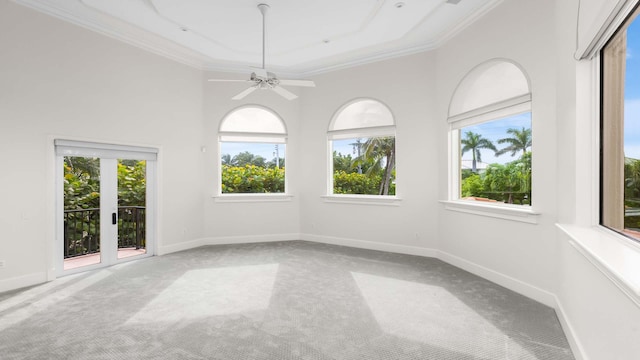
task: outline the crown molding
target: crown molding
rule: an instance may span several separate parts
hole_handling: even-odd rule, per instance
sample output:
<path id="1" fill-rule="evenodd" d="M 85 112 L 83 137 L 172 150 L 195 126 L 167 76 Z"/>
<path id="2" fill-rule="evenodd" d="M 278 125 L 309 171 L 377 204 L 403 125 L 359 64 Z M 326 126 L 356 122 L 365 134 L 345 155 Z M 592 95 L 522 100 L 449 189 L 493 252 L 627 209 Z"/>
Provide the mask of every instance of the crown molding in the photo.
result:
<path id="1" fill-rule="evenodd" d="M 181 46 L 170 40 L 156 34 L 152 34 L 134 25 L 109 17 L 110 23 L 118 26 L 107 26 L 97 21 L 100 16 L 103 20 L 106 14 L 96 13 L 95 19 L 86 19 L 80 18 L 48 1 L 40 0 L 11 0 L 15 3 L 109 37 L 182 64 L 204 71 L 210 71 L 230 73 L 245 73 L 258 64 L 248 64 L 224 62 L 217 62 L 207 56 Z M 505 0 L 494 0 L 481 7 L 463 20 L 439 35 L 432 41 L 417 43 L 404 48 L 389 50 L 384 50 L 360 56 L 348 56 L 348 54 L 341 56 L 339 62 L 328 63 L 322 60 L 311 63 L 282 67 L 273 66 L 269 69 L 283 76 L 294 78 L 308 77 L 396 58 L 434 50 L 441 46 L 504 1 Z"/>

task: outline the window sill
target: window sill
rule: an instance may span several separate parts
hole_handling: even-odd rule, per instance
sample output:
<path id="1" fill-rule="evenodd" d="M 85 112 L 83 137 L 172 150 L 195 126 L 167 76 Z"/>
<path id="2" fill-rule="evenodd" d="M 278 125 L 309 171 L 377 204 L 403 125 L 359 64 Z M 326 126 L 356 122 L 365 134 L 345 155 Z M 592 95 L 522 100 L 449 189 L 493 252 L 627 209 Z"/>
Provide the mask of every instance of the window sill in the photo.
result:
<path id="1" fill-rule="evenodd" d="M 612 231 L 599 226 L 587 227 L 568 224 L 557 224 L 555 225 L 571 238 L 570 244 L 629 297 L 640 308 L 640 245 L 627 238 Z"/>
<path id="2" fill-rule="evenodd" d="M 445 200 L 440 201 L 446 210 L 454 211 L 490 217 L 533 224 L 538 224 L 539 213 L 535 212 L 529 207 L 524 207 L 519 205 L 497 204 L 487 204 L 469 201 L 459 200 Z"/>
<path id="3" fill-rule="evenodd" d="M 365 195 L 326 195 L 322 197 L 326 203 L 358 204 L 370 205 L 389 206 L 399 206 L 402 199 L 395 196 L 366 195 Z"/>
<path id="4" fill-rule="evenodd" d="M 292 200 L 293 195 L 285 194 L 224 194 L 213 196 L 215 202 L 230 203 L 246 203 L 269 202 L 287 202 Z"/>

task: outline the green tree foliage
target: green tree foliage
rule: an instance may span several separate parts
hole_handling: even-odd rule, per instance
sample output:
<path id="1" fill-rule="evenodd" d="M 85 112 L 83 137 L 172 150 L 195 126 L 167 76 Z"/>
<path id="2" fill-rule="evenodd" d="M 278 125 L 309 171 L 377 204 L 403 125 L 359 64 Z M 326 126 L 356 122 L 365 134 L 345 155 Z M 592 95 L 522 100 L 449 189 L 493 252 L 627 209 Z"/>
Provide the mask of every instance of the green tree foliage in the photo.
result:
<path id="1" fill-rule="evenodd" d="M 472 173 L 465 178 L 462 183 L 461 190 L 461 197 L 482 197 L 484 192 L 484 185 L 480 175 L 476 174 L 477 173 Z"/>
<path id="2" fill-rule="evenodd" d="M 65 157 L 63 165 L 64 167 L 64 210 L 76 210 L 92 208 L 98 208 L 100 199 L 99 191 L 100 191 L 99 173 L 100 165 L 99 159 L 95 158 L 73 157 Z"/>
<path id="3" fill-rule="evenodd" d="M 349 145 L 358 146 L 361 151 L 361 155 L 353 158 L 351 154 L 344 155 L 335 151 L 333 153 L 334 189 L 334 194 L 355 194 L 378 195 L 395 195 L 395 137 L 379 137 L 367 139 L 363 142 L 356 142 Z"/>
<path id="4" fill-rule="evenodd" d="M 515 156 L 519 151 L 524 155 L 527 151 L 532 145 L 532 137 L 531 128 L 524 128 L 524 127 L 520 130 L 512 128 L 507 130 L 507 134 L 511 135 L 511 136 L 497 140 L 498 144 L 507 144 L 509 145 L 495 152 L 498 157 L 499 156 L 506 153 L 510 153 L 510 156 Z"/>
<path id="5" fill-rule="evenodd" d="M 514 161 L 504 165 L 498 164 L 492 164 L 487 167 L 483 180 L 485 189 L 487 189 L 495 194 L 500 194 L 502 200 L 509 204 L 514 203 L 514 192 L 522 193 L 524 188 L 525 176 L 524 169 L 521 163 Z"/>
<path id="6" fill-rule="evenodd" d="M 640 198 L 640 160 L 629 158 L 625 158 L 624 170 L 625 184 L 625 198 L 630 199 L 636 199 Z"/>
<path id="7" fill-rule="evenodd" d="M 283 193 L 285 182 L 285 168 L 268 168 L 249 164 L 242 166 L 238 166 L 222 165 L 222 193 Z"/>
<path id="8" fill-rule="evenodd" d="M 278 160 L 277 162 L 275 156 L 273 159 L 266 163 L 266 167 L 270 168 L 274 168 L 278 167 L 283 168 L 285 167 L 285 159 L 283 158 L 279 158 L 279 162 Z"/>
<path id="9" fill-rule="evenodd" d="M 624 202 L 625 212 L 636 211 L 640 210 L 640 159 L 625 158 L 624 171 L 625 184 L 624 195 Z M 624 227 L 629 229 L 640 230 L 640 216 L 630 216 L 628 215 L 624 217 Z"/>
<path id="10" fill-rule="evenodd" d="M 333 150 L 333 167 L 334 173 L 338 172 L 342 172 L 347 173 L 357 172 L 357 166 L 354 165 L 354 160 L 350 154 L 344 155 Z"/>
<path id="11" fill-rule="evenodd" d="M 84 254 L 90 249 L 94 251 L 99 251 L 99 233 L 100 221 L 99 217 L 100 199 L 100 162 L 99 158 L 73 157 L 65 157 L 63 162 L 64 172 L 64 186 L 65 234 L 70 253 L 78 255 Z M 118 193 L 118 207 L 138 206 L 144 207 L 146 199 L 146 162 L 135 160 L 120 160 L 117 169 Z M 119 237 L 131 239 L 135 237 L 138 223 L 133 223 L 129 220 L 119 219 Z M 144 238 L 138 245 L 144 246 Z M 124 227 L 123 222 L 127 222 Z"/>
<path id="12" fill-rule="evenodd" d="M 519 159 L 505 164 L 490 164 L 484 172 L 480 174 L 474 173 L 463 177 L 461 185 L 461 197 L 467 197 L 471 196 L 488 198 L 507 203 L 531 204 L 531 152 L 527 151 Z"/>
<path id="13" fill-rule="evenodd" d="M 99 176 L 100 162 L 98 158 L 73 157 L 64 157 L 64 210 L 75 210 L 95 208 L 100 208 L 100 183 Z M 117 173 L 118 185 L 118 206 L 145 206 L 146 188 L 146 161 L 130 160 L 123 160 L 118 163 Z"/>
<path id="14" fill-rule="evenodd" d="M 380 186 L 378 194 L 381 195 L 390 195 L 389 191 L 391 183 L 394 179 L 393 173 L 395 168 L 395 137 L 374 137 L 366 140 L 364 145 L 365 149 L 364 158 L 372 161 L 374 165 L 368 168 L 365 173 L 369 174 L 380 171 L 377 169 L 382 169 L 382 173 Z"/>
<path id="15" fill-rule="evenodd" d="M 255 155 L 247 151 L 245 151 L 233 156 L 229 164 L 236 167 L 244 167 L 247 165 L 252 165 L 260 167 L 266 167 L 266 159 L 259 155 Z"/>
<path id="16" fill-rule="evenodd" d="M 145 206 L 146 202 L 146 161 L 125 161 L 127 160 L 118 163 L 118 206 Z"/>
<path id="17" fill-rule="evenodd" d="M 460 140 L 461 146 L 462 144 L 461 153 L 463 154 L 471 150 L 472 156 L 472 172 L 477 173 L 477 161 L 481 161 L 481 149 L 489 149 L 494 151 L 497 151 L 496 147 L 490 140 L 483 138 L 481 134 L 474 133 L 470 131 L 464 133 L 464 138 Z"/>
<path id="18" fill-rule="evenodd" d="M 232 165 L 232 156 L 231 158 L 230 154 L 222 154 L 221 159 L 222 166 L 223 165 Z"/>
<path id="19" fill-rule="evenodd" d="M 374 175 L 360 174 L 356 172 L 352 172 L 348 173 L 344 171 L 341 170 L 334 172 L 333 178 L 334 182 L 334 194 L 356 194 L 373 195 L 378 194 L 379 189 L 382 178 L 381 174 Z M 389 195 L 395 195 L 395 184 L 392 183 L 389 188 Z"/>

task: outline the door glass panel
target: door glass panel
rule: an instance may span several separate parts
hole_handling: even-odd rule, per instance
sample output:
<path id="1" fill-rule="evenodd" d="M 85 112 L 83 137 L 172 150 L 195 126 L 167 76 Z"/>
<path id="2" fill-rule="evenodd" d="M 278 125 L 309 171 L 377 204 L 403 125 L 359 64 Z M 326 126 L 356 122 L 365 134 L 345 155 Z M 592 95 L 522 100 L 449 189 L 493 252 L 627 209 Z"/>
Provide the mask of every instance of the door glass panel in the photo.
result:
<path id="1" fill-rule="evenodd" d="M 128 160 L 118 159 L 118 166 L 118 246 L 117 257 L 119 259 L 146 254 L 146 161 L 142 160 Z"/>
<path id="2" fill-rule="evenodd" d="M 63 164 L 64 170 L 64 252 L 64 271 L 80 267 L 101 263 L 100 242 L 100 158 L 65 156 Z"/>

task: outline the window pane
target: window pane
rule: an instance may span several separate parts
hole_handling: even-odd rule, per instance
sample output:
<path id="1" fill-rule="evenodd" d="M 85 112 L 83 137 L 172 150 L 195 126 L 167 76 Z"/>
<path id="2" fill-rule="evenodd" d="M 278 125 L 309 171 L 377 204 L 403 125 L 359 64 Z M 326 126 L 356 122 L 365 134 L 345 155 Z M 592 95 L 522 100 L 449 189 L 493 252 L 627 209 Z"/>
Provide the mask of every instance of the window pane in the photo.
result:
<path id="1" fill-rule="evenodd" d="M 100 172 L 100 159 L 95 157 L 65 156 L 63 164 L 64 174 L 64 259 L 63 269 L 68 270 L 90 265 L 101 263 L 100 234 L 100 193 L 101 189 Z"/>
<path id="2" fill-rule="evenodd" d="M 230 142 L 221 142 L 221 185 L 222 193 L 285 193 L 285 162 L 286 144 L 276 143 Z"/>
<path id="3" fill-rule="evenodd" d="M 638 13 L 637 9 L 634 14 L 621 28 L 605 47 L 602 53 L 602 105 L 603 109 L 602 128 L 602 147 L 601 170 L 602 174 L 601 191 L 601 224 L 635 239 L 640 239 L 640 83 L 637 78 L 640 74 L 640 60 L 635 55 L 640 49 L 640 23 L 634 20 Z"/>
<path id="4" fill-rule="evenodd" d="M 333 194 L 390 195 L 396 195 L 395 179 L 396 175 L 395 168 L 396 153 L 395 148 L 395 137 L 372 137 L 370 138 L 356 138 L 337 140 L 332 140 L 333 160 Z"/>
<path id="5" fill-rule="evenodd" d="M 466 127 L 460 129 L 460 197 L 467 200 L 505 203 L 512 204 L 531 205 L 532 201 L 531 192 L 531 149 L 532 143 L 531 120 L 531 112 L 525 113 Z"/>
<path id="6" fill-rule="evenodd" d="M 637 54 L 640 49 L 640 21 L 633 21 L 627 31 L 627 45 L 625 82 L 624 111 L 624 153 L 625 157 L 624 176 L 624 230 L 630 236 L 640 239 L 640 81 L 638 81 L 640 74 L 640 58 L 629 54 Z"/>

